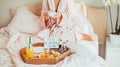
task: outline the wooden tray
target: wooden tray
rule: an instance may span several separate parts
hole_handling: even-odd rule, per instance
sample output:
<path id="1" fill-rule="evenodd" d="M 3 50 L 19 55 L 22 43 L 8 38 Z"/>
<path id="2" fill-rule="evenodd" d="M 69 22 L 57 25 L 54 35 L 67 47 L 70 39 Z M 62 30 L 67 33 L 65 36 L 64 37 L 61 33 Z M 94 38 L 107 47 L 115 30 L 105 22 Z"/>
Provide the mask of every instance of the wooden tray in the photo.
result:
<path id="1" fill-rule="evenodd" d="M 64 59 L 65 57 L 70 55 L 71 53 L 71 51 L 68 47 L 66 51 L 67 52 L 61 53 L 61 55 L 56 58 L 26 58 L 25 54 L 26 54 L 25 50 L 26 48 L 27 47 L 23 48 L 20 50 L 20 54 L 24 62 L 30 64 L 55 64 Z M 58 49 L 54 48 L 50 48 L 53 50 L 58 50 L 59 48 Z"/>

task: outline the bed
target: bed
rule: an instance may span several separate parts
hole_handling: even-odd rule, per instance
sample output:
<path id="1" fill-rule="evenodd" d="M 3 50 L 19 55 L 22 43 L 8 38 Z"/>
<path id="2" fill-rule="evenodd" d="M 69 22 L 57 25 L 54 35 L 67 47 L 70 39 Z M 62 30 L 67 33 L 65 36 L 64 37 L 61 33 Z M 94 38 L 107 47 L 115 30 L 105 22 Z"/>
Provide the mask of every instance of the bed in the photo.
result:
<path id="1" fill-rule="evenodd" d="M 99 44 L 105 45 L 103 44 L 105 44 L 105 40 L 106 26 L 106 9 L 104 8 L 96 8 L 87 6 L 83 4 L 78 4 L 77 2 L 76 6 L 82 10 L 85 15 L 91 22 L 91 24 L 92 24 L 96 34 L 94 35 L 95 41 L 91 43 L 87 41 L 88 42 L 84 41 L 83 41 L 79 43 L 87 46 L 84 48 L 89 48 L 91 50 L 97 55 L 99 54 L 98 47 L 99 49 Z M 1 48 L 0 49 L 0 57 L 7 58 L 9 58 L 9 60 L 0 60 L 0 65 L 4 67 L 5 65 L 13 67 L 15 66 L 8 52 L 5 47 Z M 41 4 L 42 3 L 31 3 L 33 4 L 29 4 L 25 5 L 29 10 L 35 14 L 35 15 L 40 16 Z M 1 39 L 0 41 L 6 42 L 2 44 L 4 47 L 5 45 L 8 41 L 9 40 L 9 36 L 8 36 L 5 34 L 1 34 Z M 12 8 L 10 9 L 10 13 L 11 19 L 13 18 L 16 13 L 16 11 L 18 7 L 16 8 Z M 5 56 L 2 55 L 4 52 Z M 93 19 L 97 17 L 98 17 L 97 19 Z M 5 40 L 3 40 L 3 36 L 5 39 Z M 98 12 L 100 13 L 98 16 Z M 93 44 L 95 45 L 92 45 Z M 91 47 L 92 46 L 94 47 Z M 3 61 L 5 62 L 2 62 Z"/>

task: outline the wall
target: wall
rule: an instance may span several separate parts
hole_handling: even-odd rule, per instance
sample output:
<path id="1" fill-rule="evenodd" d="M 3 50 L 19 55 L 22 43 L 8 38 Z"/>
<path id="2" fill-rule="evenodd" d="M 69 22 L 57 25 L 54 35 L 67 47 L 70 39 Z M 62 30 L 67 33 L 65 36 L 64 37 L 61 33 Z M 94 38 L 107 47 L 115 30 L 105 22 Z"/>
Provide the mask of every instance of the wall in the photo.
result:
<path id="1" fill-rule="evenodd" d="M 74 0 L 77 2 L 83 2 L 88 5 L 95 7 L 104 7 L 104 3 L 103 5 L 102 0 Z"/>
<path id="2" fill-rule="evenodd" d="M 27 3 L 38 2 L 43 1 L 41 0 L 0 0 L 0 27 L 7 25 L 5 24 L 8 23 L 9 15 L 9 9 L 12 7 L 16 7 L 21 6 Z M 102 0 L 74 0 L 77 2 L 84 2 L 84 3 L 93 7 L 104 7 L 103 2 L 102 4 Z M 114 23 L 112 24 L 115 24 L 116 14 L 116 10 L 115 6 L 112 6 L 112 13 L 113 21 Z M 107 33 L 108 35 L 111 31 L 110 23 L 108 19 L 107 29 Z M 120 17 L 118 18 L 120 19 Z M 120 20 L 119 21 L 120 24 Z"/>

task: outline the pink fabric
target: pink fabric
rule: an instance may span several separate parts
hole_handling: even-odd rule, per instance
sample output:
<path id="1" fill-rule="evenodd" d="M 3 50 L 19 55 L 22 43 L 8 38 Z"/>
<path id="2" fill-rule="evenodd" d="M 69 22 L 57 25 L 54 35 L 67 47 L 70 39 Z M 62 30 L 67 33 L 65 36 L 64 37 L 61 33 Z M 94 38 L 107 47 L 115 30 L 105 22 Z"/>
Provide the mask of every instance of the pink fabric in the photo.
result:
<path id="1" fill-rule="evenodd" d="M 36 34 L 41 30 L 42 30 L 43 25 L 40 17 L 39 17 L 35 15 L 31 12 L 25 7 L 20 7 L 22 8 L 17 9 L 17 11 L 13 19 L 9 25 L 9 27 L 12 27 L 16 29 L 21 32 L 26 33 L 32 34 Z"/>

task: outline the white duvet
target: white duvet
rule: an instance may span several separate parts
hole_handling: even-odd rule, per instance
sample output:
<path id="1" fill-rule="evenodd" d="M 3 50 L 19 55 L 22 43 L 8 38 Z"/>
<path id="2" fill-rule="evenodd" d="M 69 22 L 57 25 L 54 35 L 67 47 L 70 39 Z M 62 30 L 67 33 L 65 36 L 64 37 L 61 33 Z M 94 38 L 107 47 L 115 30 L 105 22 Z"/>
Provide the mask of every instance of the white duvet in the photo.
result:
<path id="1" fill-rule="evenodd" d="M 72 54 L 69 56 L 65 58 L 65 59 L 54 65 L 45 65 L 47 64 L 38 65 L 28 64 L 24 63 L 19 54 L 19 50 L 27 45 L 23 45 L 26 43 L 26 39 L 24 39 L 30 35 L 24 34 L 23 33 L 21 37 L 21 34 L 17 34 L 11 37 L 9 42 L 7 46 L 8 51 L 9 51 L 16 66 L 17 67 L 106 67 L 106 64 L 104 59 L 97 55 L 94 51 L 96 51 L 95 42 L 85 41 L 81 41 L 78 43 L 68 43 L 66 46 L 70 47 L 73 53 L 74 54 Z M 37 41 L 41 42 L 40 41 L 33 37 L 33 38 L 37 43 Z M 92 46 L 93 45 L 95 46 Z"/>
<path id="2" fill-rule="evenodd" d="M 24 63 L 19 54 L 19 50 L 24 47 L 26 47 L 26 44 L 25 46 L 27 39 L 25 39 L 29 37 L 27 36 L 31 36 L 30 35 L 22 33 L 19 32 L 13 29 L 11 29 L 12 32 L 11 33 L 13 34 L 14 31 L 14 35 L 12 35 L 11 36 L 8 43 L 7 48 L 10 54 L 10 56 L 11 56 L 16 67 L 106 67 L 106 63 L 104 59 L 99 56 L 98 55 L 98 39 L 96 35 L 94 35 L 94 39 L 97 39 L 94 41 L 88 41 L 82 40 L 77 43 L 73 42 L 69 42 L 68 44 L 65 45 L 72 49 L 73 54 L 72 54 L 69 56 L 65 58 L 65 59 L 54 65 L 45 65 L 47 64 L 38 65 L 28 64 Z M 34 44 L 36 42 L 40 42 L 41 40 L 37 38 L 35 37 L 37 36 L 32 36 Z"/>
<path id="3" fill-rule="evenodd" d="M 70 47 L 73 53 L 74 54 L 72 54 L 69 56 L 65 58 L 65 59 L 54 65 L 45 65 L 47 64 L 38 65 L 28 64 L 24 63 L 19 54 L 19 50 L 24 47 L 26 47 L 26 39 L 29 35 L 30 37 L 30 35 L 22 33 L 19 32 L 13 29 L 10 30 L 15 33 L 14 34 L 14 35 L 11 36 L 8 43 L 7 48 L 9 52 L 12 57 L 13 60 L 16 67 L 106 67 L 106 63 L 104 59 L 99 56 L 98 55 L 98 39 L 96 35 L 94 35 L 94 37 L 95 41 L 88 41 L 82 40 L 77 43 L 71 42 L 67 44 L 65 45 L 69 47 Z M 33 42 L 39 42 L 41 41 L 34 36 L 32 36 L 33 40 Z"/>

